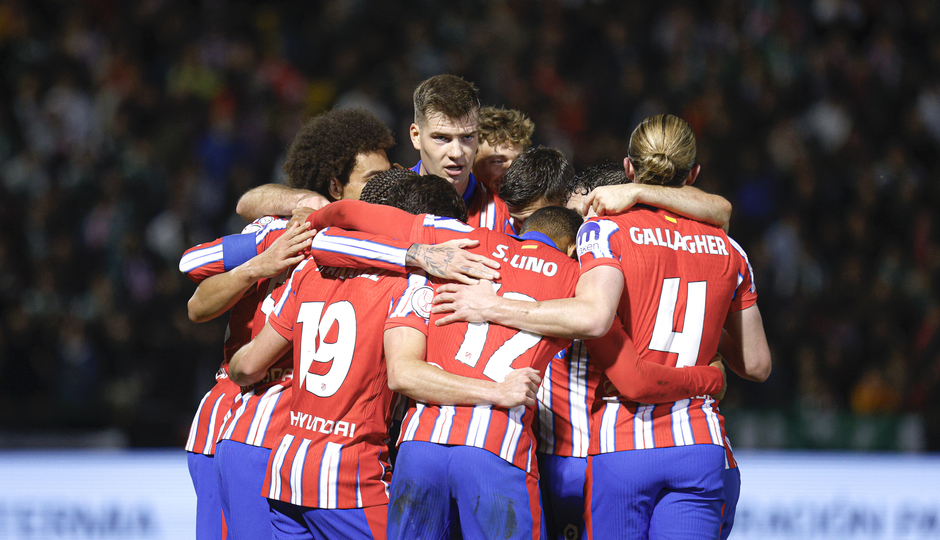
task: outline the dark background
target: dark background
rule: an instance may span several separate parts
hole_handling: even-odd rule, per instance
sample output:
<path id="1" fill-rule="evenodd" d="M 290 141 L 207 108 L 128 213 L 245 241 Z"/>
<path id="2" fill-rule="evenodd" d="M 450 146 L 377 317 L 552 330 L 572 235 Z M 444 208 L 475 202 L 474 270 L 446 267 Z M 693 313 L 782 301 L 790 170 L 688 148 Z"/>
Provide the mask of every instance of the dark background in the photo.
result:
<path id="1" fill-rule="evenodd" d="M 392 127 L 398 141 L 389 158 L 409 167 L 419 159 L 407 136 L 413 87 L 429 76 L 451 72 L 476 83 L 486 104 L 521 109 L 536 122 L 535 143 L 559 148 L 580 170 L 599 161 L 622 160 L 632 127 L 649 115 L 667 111 L 689 120 L 699 137 L 700 188 L 726 196 L 735 205 L 730 234 L 750 253 L 774 364 L 772 378 L 759 386 L 733 377 L 723 409 L 735 446 L 940 451 L 940 339 L 938 213 L 940 186 L 940 4 L 932 0 L 629 2 L 595 0 L 301 1 L 271 3 L 238 1 L 4 0 L 0 10 L 0 446 L 182 446 L 196 407 L 220 362 L 225 319 L 198 325 L 187 320 L 186 302 L 195 287 L 177 271 L 184 249 L 242 228 L 233 211 L 238 195 L 258 184 L 278 180 L 285 149 L 305 118 L 332 107 L 367 106 Z"/>

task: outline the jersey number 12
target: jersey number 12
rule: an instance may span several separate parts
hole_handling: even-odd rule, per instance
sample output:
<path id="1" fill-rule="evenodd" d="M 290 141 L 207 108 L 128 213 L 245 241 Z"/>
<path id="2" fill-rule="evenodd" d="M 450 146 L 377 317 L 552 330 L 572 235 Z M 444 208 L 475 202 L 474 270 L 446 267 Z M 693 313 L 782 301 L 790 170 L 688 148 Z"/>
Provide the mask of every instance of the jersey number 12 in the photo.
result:
<path id="1" fill-rule="evenodd" d="M 496 382 L 502 382 L 513 369 L 510 364 L 541 341 L 542 335 L 526 331 L 518 331 L 508 339 L 487 359 L 483 371 L 483 375 Z M 456 354 L 455 359 L 471 367 L 475 367 L 479 361 L 486 343 L 490 323 L 470 323 L 462 343 Z M 536 302 L 534 298 L 518 292 L 506 292 L 502 296 L 508 299 L 529 301 Z M 500 284 L 494 284 L 494 289 L 498 291 Z"/>

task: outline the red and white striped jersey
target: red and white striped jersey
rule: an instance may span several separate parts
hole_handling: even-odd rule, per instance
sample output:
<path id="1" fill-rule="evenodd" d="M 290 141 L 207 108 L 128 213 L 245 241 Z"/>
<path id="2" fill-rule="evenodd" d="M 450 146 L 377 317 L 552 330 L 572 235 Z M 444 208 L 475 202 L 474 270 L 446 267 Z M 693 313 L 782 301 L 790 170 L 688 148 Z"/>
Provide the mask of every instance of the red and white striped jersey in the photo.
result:
<path id="1" fill-rule="evenodd" d="M 578 265 L 552 246 L 548 237 L 533 232 L 540 240 L 515 238 L 482 228 L 473 228 L 455 220 L 426 215 L 414 216 L 393 208 L 341 201 L 343 205 L 325 207 L 314 216 L 314 225 L 319 228 L 332 224 L 373 233 L 384 233 L 396 238 L 408 238 L 413 242 L 433 244 L 459 238 L 479 239 L 479 245 L 468 250 L 504 262 L 497 292 L 504 297 L 534 301 L 572 296 L 577 279 Z M 534 464 L 535 441 L 532 426 L 535 409 L 522 406 L 510 409 L 488 406 L 443 406 L 418 402 L 410 407 L 403 422 L 399 443 L 412 440 L 446 444 L 472 446 L 488 450 L 525 471 L 537 474 Z M 441 327 L 430 325 L 427 346 L 427 361 L 457 375 L 486 380 L 502 381 L 511 370 L 531 366 L 543 374 L 553 355 L 564 348 L 570 341 L 558 338 L 551 338 L 498 325 L 457 323 Z M 434 278 L 435 287 L 444 281 Z"/>
<path id="2" fill-rule="evenodd" d="M 716 352 L 723 324 L 729 311 L 746 309 L 757 301 L 752 273 L 745 252 L 718 228 L 674 215 L 666 211 L 641 207 L 611 218 L 589 220 L 579 230 L 578 249 L 583 273 L 602 265 L 614 266 L 624 273 L 624 290 L 617 310 L 626 331 L 633 339 L 642 360 L 677 367 L 708 365 Z M 724 445 L 723 419 L 712 397 L 704 396 L 658 405 L 633 402 L 618 398 L 612 385 L 603 378 L 596 390 L 592 410 L 590 454 L 627 450 L 702 444 Z"/>
<path id="3" fill-rule="evenodd" d="M 383 334 L 385 329 L 407 325 L 426 333 L 431 294 L 426 278 L 417 275 L 401 276 L 375 270 L 355 270 L 319 267 L 309 257 L 298 266 L 287 283 L 270 319 L 271 326 L 285 338 L 293 342 L 294 387 L 292 393 L 289 425 L 280 443 L 272 452 L 263 491 L 264 496 L 300 506 L 319 508 L 355 508 L 387 504 L 391 468 L 387 462 L 387 439 L 393 392 L 389 391 L 383 349 Z"/>
<path id="4" fill-rule="evenodd" d="M 699 395 L 718 392 L 724 382 L 719 370 L 704 366 L 696 366 L 679 369 L 642 360 L 637 355 L 634 344 L 625 333 L 619 317 L 615 317 L 609 333 L 600 339 L 584 341 L 575 340 L 568 349 L 554 358 L 537 395 L 538 414 L 536 427 L 540 452 L 565 457 L 586 457 L 589 447 L 589 419 L 599 384 L 604 383 L 609 395 L 617 394 L 627 399 L 648 403 L 663 403 Z M 616 390 L 610 386 L 615 381 Z M 618 352 L 616 359 L 611 352 Z"/>
<path id="5" fill-rule="evenodd" d="M 505 202 L 487 188 L 482 182 L 476 181 L 474 191 L 467 204 L 468 214 L 467 224 L 474 228 L 482 228 L 507 234 L 515 234 L 512 220 Z"/>
<path id="6" fill-rule="evenodd" d="M 234 399 L 240 392 L 240 388 L 228 378 L 228 373 L 221 367 L 216 376 L 216 383 L 203 397 L 197 409 L 184 447 L 186 451 L 210 456 L 214 455 L 215 448 L 221 429 L 223 418 L 231 407 Z"/>
<path id="7" fill-rule="evenodd" d="M 568 271 L 577 268 L 572 261 L 549 245 L 551 240 L 538 233 L 528 233 L 522 240 L 483 229 L 473 229 L 457 221 L 426 215 L 416 217 L 393 208 L 354 201 L 338 201 L 313 214 L 310 220 L 316 229 L 334 225 L 424 243 L 435 243 L 457 238 L 479 239 L 480 245 L 470 251 L 503 261 L 499 293 L 510 298 L 548 299 L 571 296 L 577 278 Z M 439 327 L 432 325 L 429 334 L 427 360 L 455 374 L 484 379 L 502 380 L 509 368 L 532 366 L 544 375 L 547 361 L 569 341 L 552 338 L 542 338 L 536 334 L 494 325 L 468 325 L 464 323 Z M 400 439 L 468 445 L 485 448 L 529 472 L 534 443 L 531 427 L 535 410 L 501 410 L 488 407 L 446 407 L 418 404 L 409 411 Z M 720 371 L 708 367 L 691 370 L 677 370 L 651 364 L 647 366 L 621 362 L 624 372 L 619 381 L 635 379 L 643 384 L 623 384 L 623 388 L 644 395 L 690 395 L 687 388 L 720 390 Z M 336 228 L 325 228 L 310 249 L 319 260 L 340 265 L 352 264 L 365 254 L 380 252 L 378 247 L 350 244 L 347 248 L 357 256 L 341 256 L 337 247 L 320 250 L 319 239 L 327 240 Z M 621 329 L 595 341 L 602 344 L 623 344 Z M 539 344 L 515 357 L 519 343 L 528 346 L 530 341 Z M 489 358 L 488 362 L 480 363 L 479 358 Z M 609 357 L 619 358 L 617 350 Z"/>
<path id="8" fill-rule="evenodd" d="M 507 298 L 534 301 L 573 296 L 578 268 L 574 261 L 553 247 L 547 237 L 536 232 L 519 239 L 484 229 L 473 229 L 453 220 L 420 215 L 414 222 L 412 240 L 424 243 L 437 243 L 457 238 L 478 239 L 481 245 L 468 251 L 503 261 L 497 293 Z M 530 366 L 544 374 L 553 355 L 564 348 L 570 341 L 487 323 L 457 323 L 441 327 L 431 325 L 427 347 L 427 361 L 457 375 L 500 382 L 514 369 Z M 511 409 L 488 406 L 446 406 L 418 403 L 410 408 L 404 420 L 400 441 L 423 441 L 441 444 L 472 446 L 488 450 L 525 471 L 537 474 L 534 464 L 535 441 L 531 426 L 536 409 L 521 406 Z M 442 315 L 432 315 L 432 322 Z M 432 280 L 437 285 L 444 281 Z"/>
<path id="9" fill-rule="evenodd" d="M 535 428 L 538 444 L 538 451 L 545 454 L 567 457 L 584 457 L 588 456 L 590 401 L 593 397 L 593 386 L 597 385 L 600 374 L 590 368 L 590 359 L 585 342 L 575 339 L 568 348 L 555 356 L 549 365 L 548 371 L 543 378 L 537 394 L 537 414 Z"/>
<path id="10" fill-rule="evenodd" d="M 201 422 L 199 413 L 191 428 L 191 438 L 200 438 L 201 434 L 213 439 L 212 448 L 217 440 L 228 439 L 256 446 L 273 447 L 280 435 L 278 427 L 285 422 L 289 405 L 289 398 L 282 401 L 280 394 L 285 384 L 289 386 L 291 374 L 291 356 L 286 354 L 269 371 L 264 380 L 246 393 L 229 381 L 225 386 L 230 391 L 213 418 L 214 423 Z M 262 252 L 285 232 L 287 220 L 266 216 L 248 224 L 240 235 L 232 235 L 199 245 L 186 251 L 180 261 L 180 269 L 196 282 L 232 269 Z M 274 306 L 269 297 L 274 288 L 285 280 L 286 273 L 279 276 L 260 280 L 246 291 L 230 311 L 225 343 L 223 364 L 218 372 L 227 380 L 227 366 L 232 355 L 259 332 L 267 318 L 262 308 L 266 300 L 269 306 Z"/>

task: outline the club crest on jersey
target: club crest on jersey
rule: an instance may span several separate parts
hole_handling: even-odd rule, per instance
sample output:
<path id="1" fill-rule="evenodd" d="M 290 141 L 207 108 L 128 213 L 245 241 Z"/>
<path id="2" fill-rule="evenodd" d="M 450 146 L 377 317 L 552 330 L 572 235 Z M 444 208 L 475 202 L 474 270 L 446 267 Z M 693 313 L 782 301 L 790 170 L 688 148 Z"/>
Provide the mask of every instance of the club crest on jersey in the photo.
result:
<path id="1" fill-rule="evenodd" d="M 275 220 L 276 218 L 269 216 L 265 216 L 260 218 L 249 224 L 242 230 L 242 234 L 249 233 L 255 233 L 262 230 L 266 226 Z"/>
<path id="2" fill-rule="evenodd" d="M 424 318 L 429 318 L 430 314 L 431 305 L 433 297 L 433 291 L 430 287 L 424 286 L 419 288 L 412 294 L 411 301 L 411 306 L 416 314 Z"/>

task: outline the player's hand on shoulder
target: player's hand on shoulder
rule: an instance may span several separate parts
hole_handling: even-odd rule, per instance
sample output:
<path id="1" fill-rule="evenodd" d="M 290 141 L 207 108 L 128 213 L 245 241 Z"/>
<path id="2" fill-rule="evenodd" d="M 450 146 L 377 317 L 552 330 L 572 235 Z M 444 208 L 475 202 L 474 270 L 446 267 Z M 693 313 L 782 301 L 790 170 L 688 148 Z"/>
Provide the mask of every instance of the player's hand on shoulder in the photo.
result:
<path id="1" fill-rule="evenodd" d="M 292 210 L 292 215 L 288 223 L 288 227 L 296 224 L 297 225 L 304 223 L 310 215 L 314 213 L 315 209 L 308 207 L 299 207 Z"/>
<path id="2" fill-rule="evenodd" d="M 306 208 L 311 210 L 319 210 L 331 202 L 325 197 L 314 192 L 313 194 L 302 199 L 297 202 L 295 209 L 301 209 Z"/>
<path id="3" fill-rule="evenodd" d="M 500 266 L 498 262 L 483 256 L 465 250 L 477 246 L 479 241 L 465 238 L 452 240 L 438 244 L 415 244 L 407 257 L 412 260 L 429 274 L 436 277 L 456 281 L 467 284 L 476 284 L 482 279 L 494 280 L 500 278 L 497 270 Z"/>
<path id="4" fill-rule="evenodd" d="M 595 188 L 583 199 L 583 214 L 588 217 L 592 211 L 597 216 L 610 215 L 620 213 L 639 203 L 644 186 L 632 183 L 613 186 L 603 186 Z"/>
<path id="5" fill-rule="evenodd" d="M 503 407 L 510 408 L 522 405 L 527 406 L 534 406 L 538 389 L 541 379 L 537 371 L 529 366 L 511 371 L 503 382 L 499 383 L 499 392 L 500 398 L 496 405 Z"/>
<path id="6" fill-rule="evenodd" d="M 252 259 L 255 275 L 265 278 L 276 276 L 286 269 L 301 262 L 306 256 L 306 251 L 310 246 L 316 231 L 309 228 L 310 224 L 304 221 L 290 225 L 286 231 L 263 252 Z"/>
<path id="7" fill-rule="evenodd" d="M 455 322 L 483 323 L 487 321 L 486 314 L 488 309 L 494 306 L 499 300 L 492 281 L 486 280 L 481 280 L 476 284 L 472 285 L 458 284 L 446 284 L 439 287 L 433 300 L 432 313 L 444 313 L 448 314 L 436 321 L 437 326 L 441 326 Z"/>

